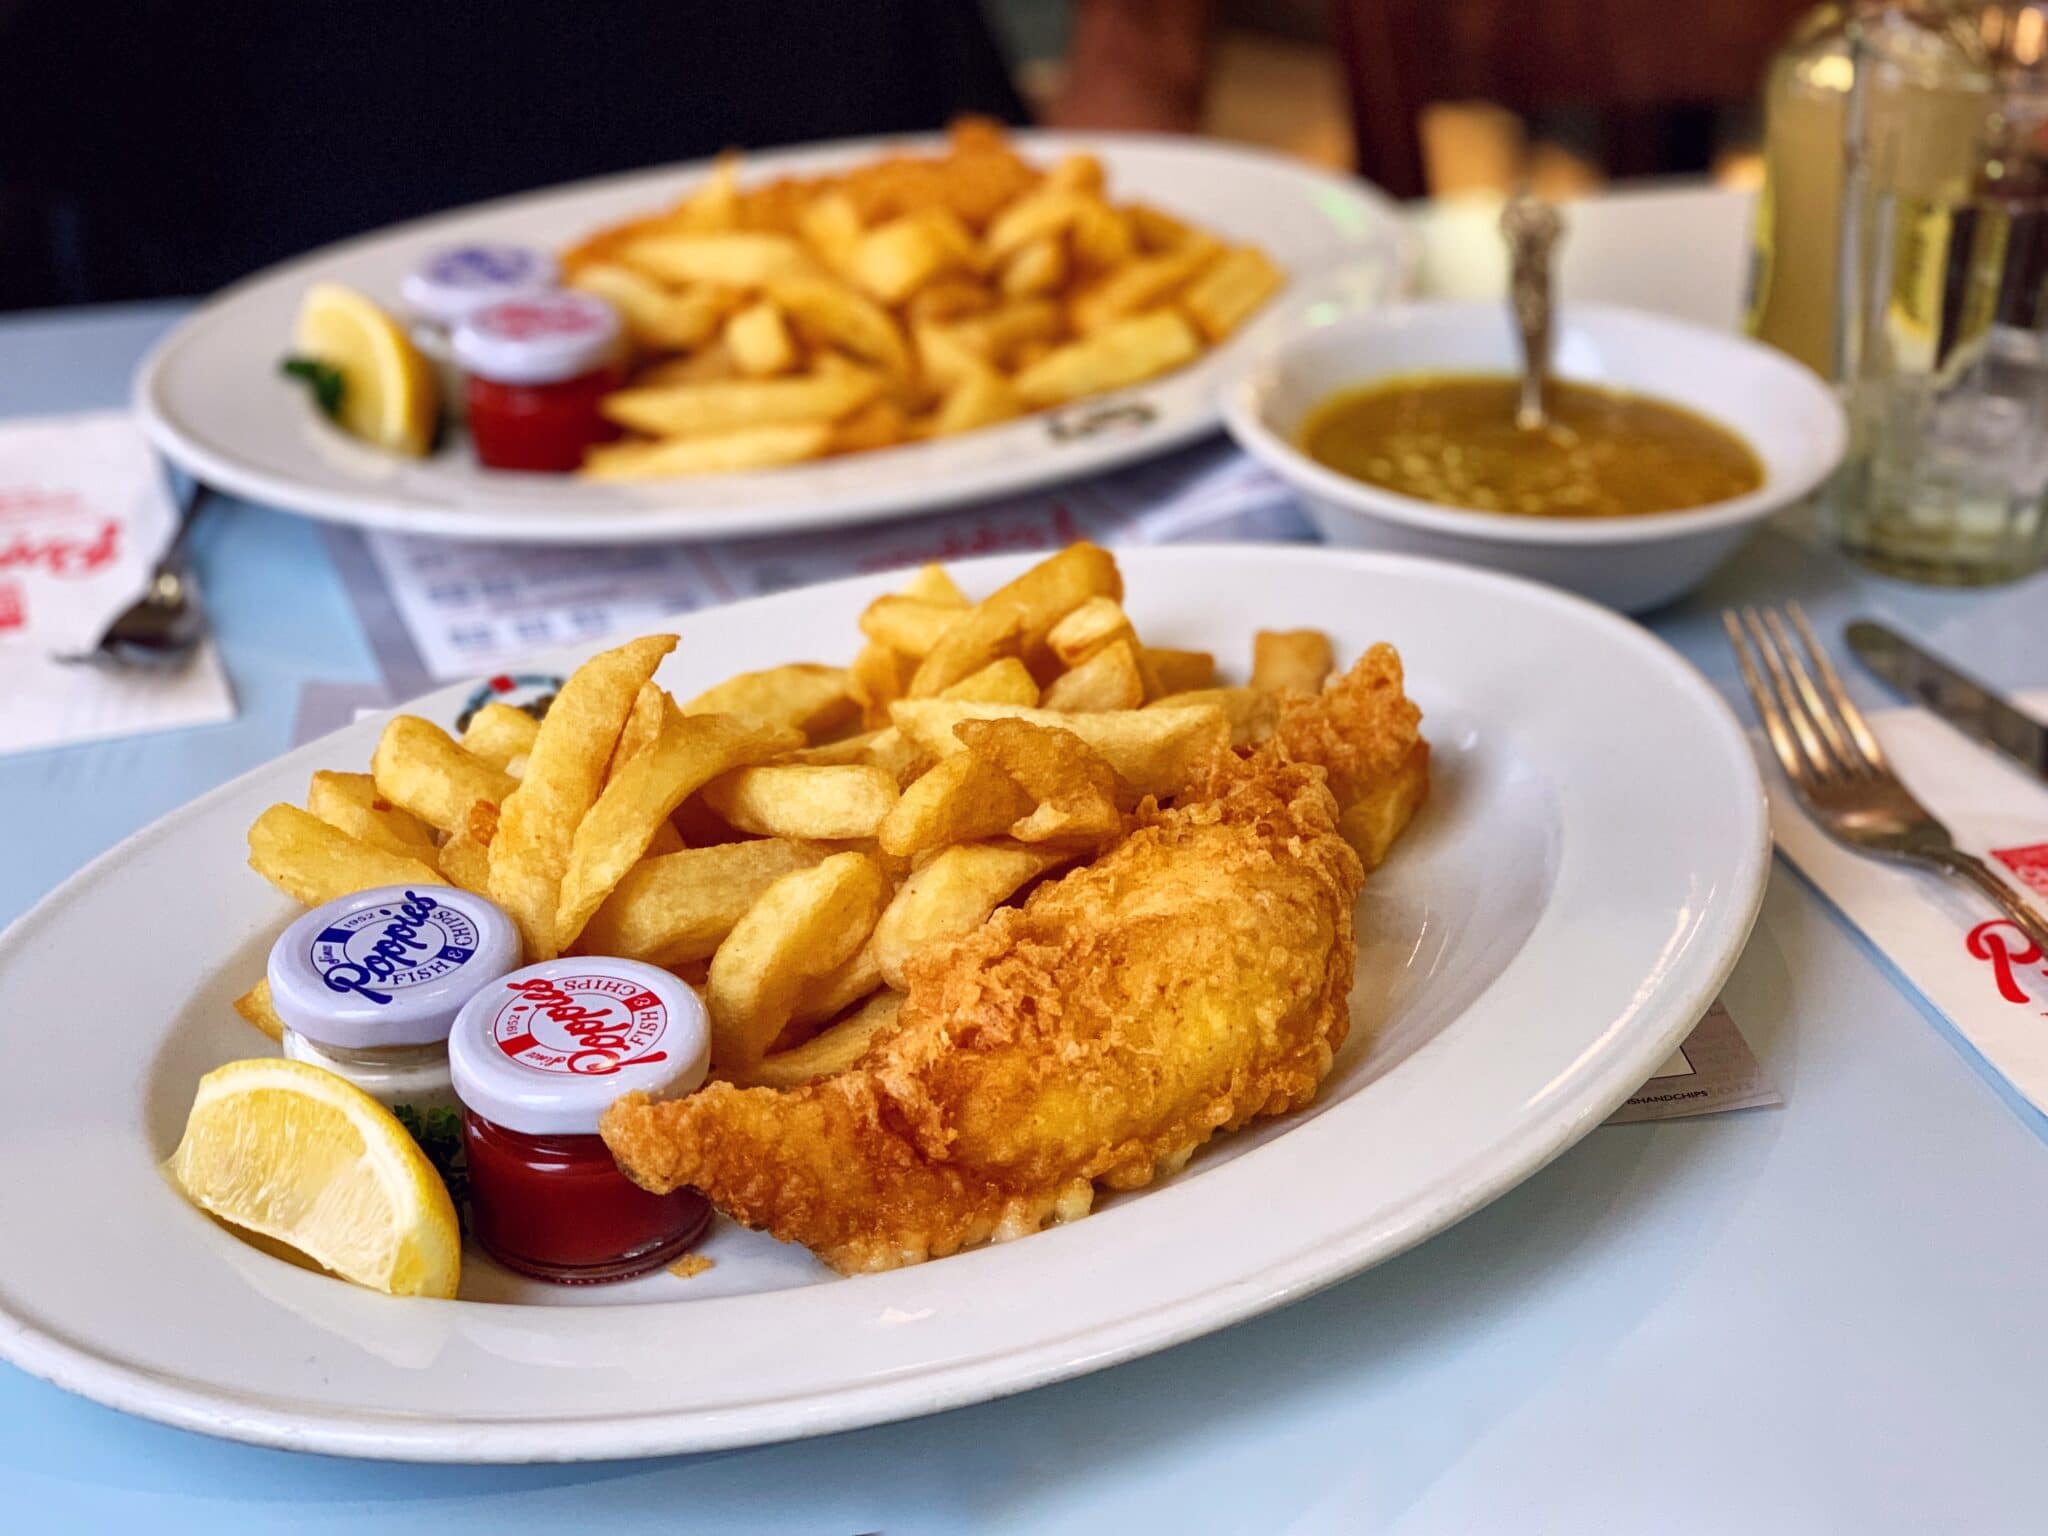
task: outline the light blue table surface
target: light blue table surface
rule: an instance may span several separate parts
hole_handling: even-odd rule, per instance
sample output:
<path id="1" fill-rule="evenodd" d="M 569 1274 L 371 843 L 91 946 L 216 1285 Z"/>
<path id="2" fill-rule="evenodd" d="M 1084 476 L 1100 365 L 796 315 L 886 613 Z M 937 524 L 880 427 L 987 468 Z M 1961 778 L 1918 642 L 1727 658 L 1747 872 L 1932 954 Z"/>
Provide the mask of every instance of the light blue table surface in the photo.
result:
<path id="1" fill-rule="evenodd" d="M 581 1467 L 469 1468 L 353 1463 L 238 1447 L 121 1416 L 0 1366 L 0 1529 L 164 1532 L 625 1530 L 852 1533 L 993 1531 L 1476 1532 L 2040 1531 L 2048 1528 L 2048 1162 L 2041 1131 L 1823 902 L 1780 863 L 1757 931 L 1724 996 L 1786 1102 L 1783 1108 L 1599 1131 L 1516 1191 L 1425 1247 L 1291 1308 L 1147 1360 L 998 1403 L 807 1443 L 716 1456 Z M 80 864 L 155 817 L 287 747 L 304 682 L 372 683 L 377 673 L 317 529 L 275 512 L 235 505 L 206 528 L 198 553 L 241 712 L 232 724 L 0 760 L 0 922 L 14 917 Z M 1969 596 L 1914 589 L 1866 577 L 1824 551 L 1797 521 L 1765 532 L 1704 591 L 1651 624 L 1726 690 L 1735 686 L 1715 617 L 1727 601 L 1799 597 L 1828 630 L 1855 613 L 1887 617 L 2003 687 L 2048 683 L 2048 580 Z M 0 416 L 120 404 L 134 360 L 178 310 L 144 307 L 0 321 Z M 1626 753 L 1627 721 L 1586 749 Z"/>

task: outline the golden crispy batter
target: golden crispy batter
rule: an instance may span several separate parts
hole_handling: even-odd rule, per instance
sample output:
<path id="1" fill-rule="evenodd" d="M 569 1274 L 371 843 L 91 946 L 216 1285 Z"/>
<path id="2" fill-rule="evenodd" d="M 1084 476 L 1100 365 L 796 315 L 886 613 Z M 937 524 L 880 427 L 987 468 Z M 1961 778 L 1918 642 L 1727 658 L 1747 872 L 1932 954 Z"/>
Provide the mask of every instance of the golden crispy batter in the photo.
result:
<path id="1" fill-rule="evenodd" d="M 1394 752 L 1357 738 L 1405 725 L 1376 687 L 1338 686 L 1293 723 L 1301 758 L 1279 738 L 1246 758 L 1223 753 L 1203 786 L 1170 810 L 1141 805 L 1137 831 L 1092 865 L 1042 885 L 1019 907 L 1000 911 L 976 932 L 916 955 L 899 1018 L 848 1071 L 794 1091 L 715 1084 L 683 1100 L 658 1104 L 630 1095 L 608 1110 L 600 1129 L 625 1170 L 651 1190 L 694 1184 L 737 1220 L 809 1246 L 842 1272 L 892 1268 L 1086 1213 L 1096 1184 L 1131 1189 L 1180 1166 L 1210 1135 L 1308 1103 L 1345 1037 L 1355 949 L 1351 915 L 1363 868 L 1340 833 L 1323 762 L 1360 774 L 1385 756 L 1404 762 L 1416 740 L 1412 715 Z"/>

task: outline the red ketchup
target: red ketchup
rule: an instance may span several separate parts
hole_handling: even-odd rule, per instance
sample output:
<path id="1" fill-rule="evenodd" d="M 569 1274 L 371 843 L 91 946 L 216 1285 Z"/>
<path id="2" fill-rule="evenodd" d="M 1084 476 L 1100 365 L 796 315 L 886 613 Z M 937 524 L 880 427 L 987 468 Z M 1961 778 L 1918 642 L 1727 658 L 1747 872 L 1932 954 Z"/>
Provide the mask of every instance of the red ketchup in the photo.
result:
<path id="1" fill-rule="evenodd" d="M 562 474 L 579 468 L 589 447 L 619 436 L 619 429 L 599 411 L 603 396 L 623 384 L 622 333 L 616 312 L 601 299 L 574 290 L 503 299 L 460 321 L 451 340 L 454 359 L 467 378 L 465 400 L 469 429 L 479 460 L 489 468 Z"/>
<path id="2" fill-rule="evenodd" d="M 450 1065 L 464 1117 L 473 1234 L 494 1259 L 517 1272 L 573 1285 L 628 1278 L 668 1264 L 700 1238 L 710 1218 L 707 1201 L 692 1188 L 657 1196 L 630 1182 L 596 1133 L 598 1118 L 615 1097 L 637 1089 L 657 1098 L 682 1096 L 702 1084 L 708 1067 L 709 1029 L 703 1007 L 691 990 L 665 970 L 619 958 L 571 957 L 521 969 L 484 989 L 464 1007 L 450 1037 Z"/>

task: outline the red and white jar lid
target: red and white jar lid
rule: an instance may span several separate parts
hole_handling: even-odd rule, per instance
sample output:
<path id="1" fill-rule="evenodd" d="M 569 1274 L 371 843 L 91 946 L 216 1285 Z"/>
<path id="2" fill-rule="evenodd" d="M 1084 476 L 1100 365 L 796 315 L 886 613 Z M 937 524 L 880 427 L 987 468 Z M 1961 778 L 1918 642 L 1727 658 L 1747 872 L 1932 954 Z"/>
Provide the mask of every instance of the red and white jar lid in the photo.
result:
<path id="1" fill-rule="evenodd" d="M 708 1016 L 693 990 L 665 970 L 636 961 L 606 957 L 567 957 L 519 969 L 483 989 L 464 1006 L 448 1042 L 456 1096 L 480 1118 L 511 1131 L 534 1135 L 594 1135 L 600 1115 L 619 1095 L 638 1090 L 658 1099 L 680 1097 L 700 1087 L 708 1073 L 710 1038 Z"/>
<path id="2" fill-rule="evenodd" d="M 536 385 L 559 382 L 587 373 L 613 362 L 620 352 L 623 332 L 617 312 L 604 300 L 571 289 L 498 301 L 466 317 L 453 332 L 452 349 L 455 362 L 464 372 L 495 383 Z"/>

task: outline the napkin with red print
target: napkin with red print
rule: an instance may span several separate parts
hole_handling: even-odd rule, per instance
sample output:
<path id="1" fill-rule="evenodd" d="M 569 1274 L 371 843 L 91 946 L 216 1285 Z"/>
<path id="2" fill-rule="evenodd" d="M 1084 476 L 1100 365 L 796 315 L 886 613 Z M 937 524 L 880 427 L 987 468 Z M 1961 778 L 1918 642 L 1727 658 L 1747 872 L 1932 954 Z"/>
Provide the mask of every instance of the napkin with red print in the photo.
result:
<path id="1" fill-rule="evenodd" d="M 141 594 L 150 570 L 171 536 L 175 514 L 153 452 L 125 412 L 0 422 L 0 754 L 231 719 L 235 707 L 216 652 L 209 642 L 179 672 L 125 673 L 59 663 L 53 656 L 89 650 L 114 616 Z"/>
<path id="2" fill-rule="evenodd" d="M 1864 934 L 2012 1088 L 2036 1108 L 2048 1113 L 2048 957 L 1983 898 L 1945 879 L 1854 854 L 1831 840 L 1800 810 L 1771 766 L 1771 821 L 1778 847 Z M 1959 845 L 1981 856 L 2048 910 L 2048 786 L 1919 708 L 1872 713 L 1870 720 L 1901 778 L 1921 801 L 1949 826 Z M 2015 700 L 2035 716 L 2048 719 L 2048 690 Z"/>

